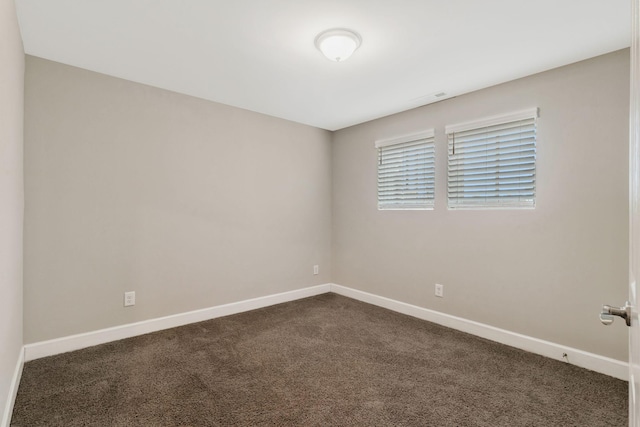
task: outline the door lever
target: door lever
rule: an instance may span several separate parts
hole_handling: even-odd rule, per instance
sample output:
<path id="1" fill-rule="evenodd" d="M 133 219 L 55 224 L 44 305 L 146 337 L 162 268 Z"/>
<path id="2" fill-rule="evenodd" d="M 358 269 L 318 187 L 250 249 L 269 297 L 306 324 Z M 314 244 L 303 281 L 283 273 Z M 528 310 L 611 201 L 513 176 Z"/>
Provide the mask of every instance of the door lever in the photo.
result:
<path id="1" fill-rule="evenodd" d="M 613 307 L 609 305 L 603 305 L 602 311 L 600 314 L 600 320 L 604 325 L 608 325 L 612 324 L 614 320 L 614 316 L 618 316 L 624 318 L 627 326 L 631 326 L 631 314 L 632 306 L 628 300 L 623 307 Z"/>

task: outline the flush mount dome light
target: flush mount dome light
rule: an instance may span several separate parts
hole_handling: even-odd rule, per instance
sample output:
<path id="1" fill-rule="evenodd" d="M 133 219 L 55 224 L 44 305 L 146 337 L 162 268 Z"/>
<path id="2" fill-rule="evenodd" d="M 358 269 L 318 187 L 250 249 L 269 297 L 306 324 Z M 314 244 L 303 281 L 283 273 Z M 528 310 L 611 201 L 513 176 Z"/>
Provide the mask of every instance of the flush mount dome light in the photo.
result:
<path id="1" fill-rule="evenodd" d="M 347 29 L 332 29 L 321 33 L 316 37 L 315 42 L 316 47 L 330 60 L 338 62 L 343 61 L 350 57 L 353 53 L 361 44 L 361 37 L 356 33 Z"/>

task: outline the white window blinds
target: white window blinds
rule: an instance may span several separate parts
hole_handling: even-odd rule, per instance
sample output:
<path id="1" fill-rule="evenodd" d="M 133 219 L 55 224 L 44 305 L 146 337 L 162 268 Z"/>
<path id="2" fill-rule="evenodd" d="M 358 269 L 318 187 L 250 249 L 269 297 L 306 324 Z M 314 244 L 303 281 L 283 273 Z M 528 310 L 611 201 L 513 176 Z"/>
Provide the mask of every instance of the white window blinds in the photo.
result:
<path id="1" fill-rule="evenodd" d="M 445 131 L 448 137 L 448 208 L 464 208 L 535 207 L 536 149 L 536 120 L 539 112 L 533 109 L 459 125 L 447 126 Z"/>
<path id="2" fill-rule="evenodd" d="M 434 131 L 429 130 L 422 133 L 391 140 L 377 141 L 375 145 L 378 151 L 378 209 L 432 209 L 434 205 L 435 157 Z"/>

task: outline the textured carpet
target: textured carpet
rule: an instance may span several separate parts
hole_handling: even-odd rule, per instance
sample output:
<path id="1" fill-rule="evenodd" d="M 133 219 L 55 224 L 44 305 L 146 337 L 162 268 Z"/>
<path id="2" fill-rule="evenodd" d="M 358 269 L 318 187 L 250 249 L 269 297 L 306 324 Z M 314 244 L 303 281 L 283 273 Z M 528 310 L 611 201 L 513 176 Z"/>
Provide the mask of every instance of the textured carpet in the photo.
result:
<path id="1" fill-rule="evenodd" d="M 324 295 L 97 346 L 91 348 L 29 362 L 25 365 L 11 426 L 219 426 L 246 425 L 300 426 L 602 426 L 627 425 L 627 383 L 622 381 L 333 294 Z"/>

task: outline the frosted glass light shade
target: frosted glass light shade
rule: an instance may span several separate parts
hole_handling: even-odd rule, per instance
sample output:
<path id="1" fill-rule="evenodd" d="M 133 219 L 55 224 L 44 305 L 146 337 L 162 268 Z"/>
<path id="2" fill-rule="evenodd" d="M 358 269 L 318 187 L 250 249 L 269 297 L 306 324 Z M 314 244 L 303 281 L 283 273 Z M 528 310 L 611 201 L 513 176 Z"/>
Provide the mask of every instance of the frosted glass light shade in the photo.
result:
<path id="1" fill-rule="evenodd" d="M 330 60 L 338 62 L 343 61 L 350 57 L 353 53 L 361 44 L 361 37 L 356 33 L 346 29 L 332 29 L 324 32 L 317 36 L 315 43 L 316 47 Z"/>

